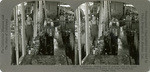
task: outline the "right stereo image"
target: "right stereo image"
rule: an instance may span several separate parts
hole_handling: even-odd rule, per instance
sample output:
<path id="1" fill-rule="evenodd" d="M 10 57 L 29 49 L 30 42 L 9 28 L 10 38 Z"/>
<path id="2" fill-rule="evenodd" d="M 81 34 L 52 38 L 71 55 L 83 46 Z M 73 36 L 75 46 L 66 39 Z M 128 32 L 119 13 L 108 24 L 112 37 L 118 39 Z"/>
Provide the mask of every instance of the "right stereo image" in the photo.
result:
<path id="1" fill-rule="evenodd" d="M 94 1 L 92 2 L 88 2 L 84 3 L 79 6 L 78 7 L 75 12 L 76 16 L 75 25 L 75 49 L 76 47 L 75 54 L 75 63 L 81 65 L 139 65 L 139 16 L 138 18 L 139 15 L 136 9 L 132 4 L 120 2 L 112 1 Z"/>

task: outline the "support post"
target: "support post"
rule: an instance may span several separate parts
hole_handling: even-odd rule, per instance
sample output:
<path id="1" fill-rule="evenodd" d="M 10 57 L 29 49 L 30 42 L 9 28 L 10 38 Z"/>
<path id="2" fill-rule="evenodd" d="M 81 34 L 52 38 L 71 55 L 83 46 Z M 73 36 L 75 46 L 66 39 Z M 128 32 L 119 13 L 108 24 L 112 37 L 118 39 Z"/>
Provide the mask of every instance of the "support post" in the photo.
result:
<path id="1" fill-rule="evenodd" d="M 102 6 L 104 6 L 104 2 L 101 2 L 100 6 L 99 17 L 99 30 L 98 34 L 99 32 L 98 37 L 101 37 L 102 35 L 102 31 L 103 31 L 105 27 L 104 26 L 104 22 L 103 24 L 104 20 L 103 22 L 104 18 L 103 20 L 104 11 L 104 7 Z"/>
<path id="2" fill-rule="evenodd" d="M 15 9 L 15 21 L 16 19 L 15 25 L 16 23 L 15 28 L 15 44 L 16 56 L 16 62 L 18 66 L 19 64 L 19 55 L 18 42 L 18 6 L 16 6 Z"/>
<path id="3" fill-rule="evenodd" d="M 22 37 L 22 56 L 25 56 L 26 52 L 25 54 L 26 50 L 25 45 L 25 14 L 24 3 L 21 3 L 21 18 L 22 22 L 21 20 L 22 24 L 21 22 L 22 26 L 22 31 L 21 29 Z"/>
<path id="4" fill-rule="evenodd" d="M 82 55 L 81 50 L 81 34 L 80 36 L 81 32 L 81 27 L 80 29 L 81 25 L 80 12 L 80 7 L 78 7 L 77 12 L 77 16 L 78 22 L 77 20 L 78 26 L 78 44 L 79 56 L 79 65 L 83 64 L 82 63 L 82 60 L 81 53 Z"/>
<path id="5" fill-rule="evenodd" d="M 84 6 L 86 6 L 85 13 L 85 27 L 86 39 L 86 45 L 85 43 L 86 47 L 86 56 L 90 54 L 90 50 L 89 41 L 89 33 L 90 35 L 89 30 L 89 22 L 88 9 L 88 3 L 86 1 L 86 5 Z"/>
<path id="6" fill-rule="evenodd" d="M 78 61 L 78 47 L 75 47 L 75 65 L 77 65 Z M 79 22 L 78 19 L 78 10 L 77 8 L 75 13 L 77 14 L 75 14 L 77 19 L 77 22 L 76 21 L 75 25 L 79 23 L 76 23 Z"/>
<path id="7" fill-rule="evenodd" d="M 99 20 L 99 32 L 98 37 L 102 36 L 102 31 L 106 32 L 105 31 L 107 27 L 108 29 L 108 25 L 109 24 L 108 20 L 109 22 L 108 17 L 108 9 L 106 8 L 108 8 L 107 4 L 108 6 L 107 1 L 102 1 L 100 7 Z"/>
<path id="8" fill-rule="evenodd" d="M 108 1 L 104 1 L 104 9 L 105 15 L 104 13 L 105 18 L 104 22 L 105 20 L 105 25 L 107 28 L 108 29 L 109 28 L 108 15 Z"/>
<path id="9" fill-rule="evenodd" d="M 46 2 L 47 1 L 43 0 L 45 13 L 45 18 L 47 18 L 47 11 L 46 6 Z"/>
<path id="10" fill-rule="evenodd" d="M 39 26 L 40 30 L 39 28 L 40 32 L 41 30 L 44 25 L 42 25 L 43 19 L 43 8 L 42 4 L 43 6 L 42 1 L 39 1 L 39 15 L 40 19 L 39 17 L 40 22 L 39 20 L 40 26 L 39 24 L 40 28 Z"/>
<path id="11" fill-rule="evenodd" d="M 34 7 L 34 39 L 37 35 L 37 14 L 38 16 L 37 11 L 37 5 L 38 7 L 37 3 L 38 4 L 36 0 Z"/>

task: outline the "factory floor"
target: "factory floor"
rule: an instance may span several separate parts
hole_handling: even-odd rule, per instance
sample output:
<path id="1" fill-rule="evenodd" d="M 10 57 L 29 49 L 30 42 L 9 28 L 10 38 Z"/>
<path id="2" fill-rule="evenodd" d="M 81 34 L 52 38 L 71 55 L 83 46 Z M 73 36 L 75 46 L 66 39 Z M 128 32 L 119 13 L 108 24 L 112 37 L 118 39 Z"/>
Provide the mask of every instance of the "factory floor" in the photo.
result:
<path id="1" fill-rule="evenodd" d="M 94 55 L 96 54 L 89 54 L 83 63 L 83 65 L 134 65 L 135 63 L 134 59 L 130 56 L 129 51 L 129 45 L 127 43 L 127 38 L 124 34 L 126 33 L 123 31 L 123 28 L 120 32 L 120 37 L 118 39 L 118 54 L 116 55 L 109 55 L 105 54 L 105 55 L 100 54 Z"/>

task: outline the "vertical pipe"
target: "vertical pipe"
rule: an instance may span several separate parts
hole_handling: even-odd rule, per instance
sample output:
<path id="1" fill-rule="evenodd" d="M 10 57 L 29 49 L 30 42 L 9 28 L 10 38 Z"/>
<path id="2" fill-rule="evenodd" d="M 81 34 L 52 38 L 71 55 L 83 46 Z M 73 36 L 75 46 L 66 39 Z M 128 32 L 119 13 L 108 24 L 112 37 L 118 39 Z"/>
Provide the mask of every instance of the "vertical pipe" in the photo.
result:
<path id="1" fill-rule="evenodd" d="M 106 29 L 108 29 L 109 25 L 108 20 L 108 1 L 104 1 L 104 14 L 105 12 L 104 16 L 104 20 Z"/>
<path id="2" fill-rule="evenodd" d="M 124 7 L 125 3 L 123 3 L 123 17 L 125 14 L 125 5 Z"/>
<path id="3" fill-rule="evenodd" d="M 81 33 L 81 29 L 80 31 L 81 27 L 80 29 L 81 25 L 81 23 L 80 19 L 81 21 L 80 16 L 80 7 L 78 7 L 77 11 L 78 15 L 77 13 L 78 17 L 78 43 L 79 55 L 79 64 L 81 65 L 82 64 L 81 51 L 81 34 L 80 36 Z"/>
<path id="4" fill-rule="evenodd" d="M 78 47 L 75 47 L 75 65 L 77 65 L 78 61 Z M 78 9 L 76 9 L 76 15 L 77 21 L 76 19 L 77 23 L 76 21 L 75 25 L 78 24 L 79 20 L 78 17 L 79 19 L 78 14 Z M 78 27 L 77 26 L 77 28 L 78 28 Z M 77 39 L 78 39 L 78 38 L 77 37 Z"/>
<path id="5" fill-rule="evenodd" d="M 37 35 L 37 14 L 38 16 L 37 11 L 37 0 L 34 5 L 34 19 L 33 17 L 34 21 L 34 39 Z"/>
<path id="6" fill-rule="evenodd" d="M 44 4 L 44 8 L 45 14 L 45 18 L 47 18 L 47 11 L 46 6 L 46 2 L 47 1 L 43 0 Z"/>
<path id="7" fill-rule="evenodd" d="M 36 1 L 36 6 L 35 11 L 36 9 L 36 15 L 35 13 L 36 17 L 35 15 L 36 19 L 36 30 L 35 28 L 36 32 L 35 34 L 37 37 L 38 29 L 38 1 Z"/>
<path id="8" fill-rule="evenodd" d="M 106 14 L 105 15 L 106 17 L 107 29 L 109 28 L 109 19 L 108 6 L 108 1 L 104 1 L 104 5 Z"/>
<path id="9" fill-rule="evenodd" d="M 14 46 L 11 45 L 12 50 L 11 53 L 11 64 L 12 66 L 15 60 L 16 62 L 16 58 L 13 58 L 16 56 L 14 56 L 16 52 L 15 50 L 17 50 L 15 48 L 17 47 L 13 48 L 12 47 Z M 14 22 L 12 23 L 16 24 L 16 7 L 13 8 L 13 12 Z M 10 30 L 12 30 L 11 28 Z M 13 41 L 15 41 L 14 39 Z M 14 26 L 15 26 L 15 25 L 14 24 Z M 14 27 L 14 29 L 15 29 L 15 28 Z"/>
<path id="10" fill-rule="evenodd" d="M 112 20 L 111 19 L 111 8 L 110 1 L 108 1 L 108 13 L 109 13 L 108 17 L 108 21 Z"/>
<path id="11" fill-rule="evenodd" d="M 103 3 L 102 1 L 100 5 L 99 18 L 99 32 L 98 37 L 102 36 L 102 32 L 103 28 L 101 27 L 103 27 L 102 20 L 103 8 Z"/>
<path id="12" fill-rule="evenodd" d="M 60 3 L 58 3 L 58 17 L 60 17 Z"/>
<path id="13" fill-rule="evenodd" d="M 59 17 L 59 3 L 57 3 L 57 17 Z"/>
<path id="14" fill-rule="evenodd" d="M 43 26 L 42 24 L 43 20 L 43 10 L 42 1 L 39 1 L 39 15 L 40 19 L 39 17 L 40 26 L 39 24 L 40 28 L 39 26 L 40 30 L 39 28 L 40 32 Z"/>
<path id="15" fill-rule="evenodd" d="M 86 10 L 85 15 L 85 27 L 86 39 L 86 45 L 85 43 L 86 47 L 86 54 L 87 56 L 90 52 L 89 45 L 89 22 L 88 9 L 88 3 L 86 1 L 86 7 L 85 12 Z"/>
<path id="16" fill-rule="evenodd" d="M 111 13 L 112 6 L 111 8 L 112 5 L 110 0 L 110 21 L 112 17 L 112 11 Z"/>
<path id="17" fill-rule="evenodd" d="M 19 64 L 19 55 L 18 42 L 18 6 L 16 6 L 15 11 L 16 15 L 15 13 L 16 17 L 15 15 L 16 19 L 14 20 L 16 20 L 15 33 L 15 43 L 16 55 L 16 62 L 18 66 Z"/>
<path id="18" fill-rule="evenodd" d="M 22 31 L 21 29 L 22 37 L 22 55 L 24 56 L 26 51 L 25 46 L 25 16 L 24 3 L 21 3 L 21 18 L 22 22 L 21 20 L 22 24 L 21 22 L 22 26 Z"/>

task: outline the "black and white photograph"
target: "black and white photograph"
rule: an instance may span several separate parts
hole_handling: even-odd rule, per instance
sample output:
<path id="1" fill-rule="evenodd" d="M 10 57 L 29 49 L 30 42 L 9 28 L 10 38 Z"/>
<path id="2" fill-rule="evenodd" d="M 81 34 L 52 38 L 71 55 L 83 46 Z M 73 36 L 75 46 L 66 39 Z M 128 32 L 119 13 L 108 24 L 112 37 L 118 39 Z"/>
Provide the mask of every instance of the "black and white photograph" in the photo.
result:
<path id="1" fill-rule="evenodd" d="M 33 1 L 29 2 L 25 2 L 21 3 L 14 7 L 11 20 L 11 34 L 12 54 L 12 60 L 11 64 L 14 65 L 74 65 L 74 50 L 75 26 L 75 16 L 74 12 L 68 4 L 60 2 L 50 1 Z"/>
<path id="2" fill-rule="evenodd" d="M 62 2 L 54 1 L 48 1 L 43 0 L 39 1 L 35 1 L 23 2 L 15 6 L 12 13 L 11 18 L 11 22 L 10 26 L 11 30 L 11 65 L 139 65 L 139 16 L 138 12 L 135 7 L 131 4 L 122 2 L 112 1 L 98 1 L 86 2 L 79 5 L 76 9 L 72 9 L 71 5 Z"/>
<path id="3" fill-rule="evenodd" d="M 79 65 L 139 65 L 139 22 L 138 13 L 135 7 L 131 4 L 121 2 L 111 1 L 96 1 L 92 2 L 87 2 L 80 5 L 76 10 L 77 14 L 76 19 L 77 17 L 76 24 L 76 36 L 77 36 L 76 40 L 78 43 L 78 47 L 79 61 Z"/>

